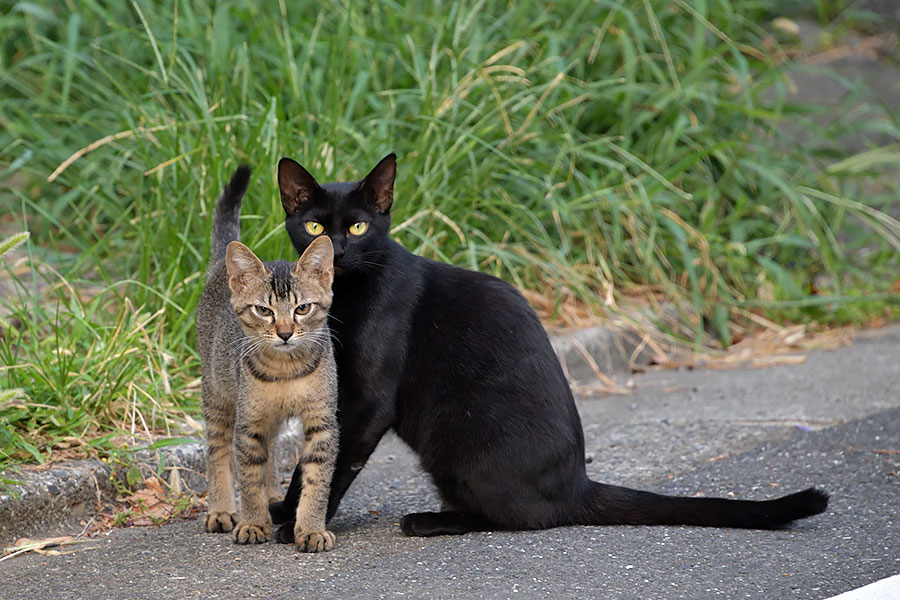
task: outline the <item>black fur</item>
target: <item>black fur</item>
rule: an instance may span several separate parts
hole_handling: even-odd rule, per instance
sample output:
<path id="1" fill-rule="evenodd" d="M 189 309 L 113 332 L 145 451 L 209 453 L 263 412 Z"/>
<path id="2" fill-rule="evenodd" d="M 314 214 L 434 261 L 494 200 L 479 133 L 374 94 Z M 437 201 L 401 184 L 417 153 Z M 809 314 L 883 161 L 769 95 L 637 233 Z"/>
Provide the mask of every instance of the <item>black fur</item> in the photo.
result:
<path id="1" fill-rule="evenodd" d="M 400 525 L 406 535 L 458 534 L 478 530 L 525 530 L 577 524 L 680 524 L 717 527 L 772 528 L 825 511 L 828 496 L 815 488 L 766 502 L 670 497 L 593 482 L 586 476 L 582 426 L 567 382 L 541 323 L 524 298 L 512 286 L 497 278 L 414 256 L 388 237 L 396 157 L 389 155 L 361 182 L 319 185 L 299 164 L 284 158 L 279 165 L 279 179 L 288 232 L 299 253 L 315 238 L 303 228 L 306 221 L 320 222 L 334 243 L 336 276 L 330 324 L 334 333 L 339 380 L 340 449 L 329 502 L 329 518 L 385 432 L 391 427 L 416 452 L 450 510 L 406 515 Z M 284 501 L 269 506 L 275 523 L 286 522 L 275 537 L 284 542 L 292 541 L 292 519 L 303 482 L 296 470 Z M 365 235 L 350 237 L 348 227 L 360 220 L 370 223 Z"/>

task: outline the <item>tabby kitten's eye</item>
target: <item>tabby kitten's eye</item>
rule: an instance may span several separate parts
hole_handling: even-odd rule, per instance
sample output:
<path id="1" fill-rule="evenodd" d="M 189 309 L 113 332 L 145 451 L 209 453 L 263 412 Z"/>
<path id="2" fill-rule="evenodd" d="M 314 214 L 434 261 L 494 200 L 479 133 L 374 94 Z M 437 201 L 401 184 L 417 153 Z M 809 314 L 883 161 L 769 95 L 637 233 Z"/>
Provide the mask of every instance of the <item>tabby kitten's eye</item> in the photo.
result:
<path id="1" fill-rule="evenodd" d="M 318 222 L 312 221 L 306 221 L 304 225 L 307 232 L 312 235 L 320 235 L 324 230 L 324 226 Z"/>
<path id="2" fill-rule="evenodd" d="M 300 304 L 295 310 L 296 315 L 304 315 L 309 313 L 313 305 L 308 303 L 306 304 Z"/>
<path id="3" fill-rule="evenodd" d="M 269 308 L 261 305 L 255 305 L 254 308 L 258 315 L 262 317 L 269 317 L 274 315 L 273 311 Z"/>
<path id="4" fill-rule="evenodd" d="M 358 222 L 350 226 L 349 231 L 351 235 L 361 235 L 367 231 L 368 226 L 368 222 Z"/>

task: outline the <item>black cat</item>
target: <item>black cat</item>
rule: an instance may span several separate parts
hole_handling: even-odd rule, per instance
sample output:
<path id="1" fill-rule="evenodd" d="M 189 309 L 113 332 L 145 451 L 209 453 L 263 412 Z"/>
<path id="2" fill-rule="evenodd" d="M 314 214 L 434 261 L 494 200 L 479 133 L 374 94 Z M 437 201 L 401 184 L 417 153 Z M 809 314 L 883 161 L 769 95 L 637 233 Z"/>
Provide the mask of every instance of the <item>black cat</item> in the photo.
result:
<path id="1" fill-rule="evenodd" d="M 531 530 L 566 525 L 659 524 L 771 529 L 825 511 L 829 496 L 813 488 L 773 500 L 761 501 L 671 497 L 590 481 L 585 471 L 583 431 L 570 389 L 540 320 L 513 286 L 497 278 L 415 256 L 388 237 L 397 158 L 391 153 L 360 182 L 320 184 L 300 165 L 287 157 L 280 160 L 278 175 L 288 234 L 300 253 L 319 235 L 328 235 L 333 242 L 336 273 L 330 319 L 338 368 L 340 445 L 328 509 L 329 518 L 386 431 L 391 427 L 415 451 L 437 487 L 445 505 L 442 511 L 405 515 L 400 524 L 404 534 L 426 536 L 484 530 Z M 283 502 L 269 505 L 274 522 L 291 520 L 303 485 L 297 468 Z M 276 537 L 283 542 L 293 541 L 293 523 L 281 526 Z"/>

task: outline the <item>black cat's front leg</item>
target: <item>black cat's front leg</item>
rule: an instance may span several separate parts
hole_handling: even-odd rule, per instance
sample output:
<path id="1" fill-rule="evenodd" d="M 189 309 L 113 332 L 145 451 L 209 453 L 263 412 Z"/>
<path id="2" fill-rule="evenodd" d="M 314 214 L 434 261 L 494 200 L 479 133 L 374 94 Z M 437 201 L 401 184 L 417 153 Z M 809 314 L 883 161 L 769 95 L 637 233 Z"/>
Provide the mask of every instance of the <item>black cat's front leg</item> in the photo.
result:
<path id="1" fill-rule="evenodd" d="M 326 519 L 330 520 L 335 513 L 344 495 L 381 440 L 393 421 L 393 411 L 386 411 L 376 415 L 345 411 L 339 412 L 340 434 L 339 450 L 329 496 L 329 504 Z M 294 518 L 297 506 L 302 490 L 302 479 L 301 466 L 297 464 L 283 502 L 270 502 L 269 510 L 274 523 L 280 523 L 274 537 L 279 543 L 294 543 Z"/>
<path id="2" fill-rule="evenodd" d="M 388 428 L 387 426 L 378 432 L 371 432 L 377 434 L 377 438 L 348 452 L 343 455 L 339 454 L 334 477 L 333 478 L 326 519 L 329 520 L 334 516 L 343 497 L 350 486 L 364 466 L 386 432 Z"/>
<path id="3" fill-rule="evenodd" d="M 298 462 L 293 472 L 287 491 L 283 500 L 270 502 L 268 509 L 274 525 L 277 525 L 294 520 L 296 508 L 302 489 L 302 464 Z"/>

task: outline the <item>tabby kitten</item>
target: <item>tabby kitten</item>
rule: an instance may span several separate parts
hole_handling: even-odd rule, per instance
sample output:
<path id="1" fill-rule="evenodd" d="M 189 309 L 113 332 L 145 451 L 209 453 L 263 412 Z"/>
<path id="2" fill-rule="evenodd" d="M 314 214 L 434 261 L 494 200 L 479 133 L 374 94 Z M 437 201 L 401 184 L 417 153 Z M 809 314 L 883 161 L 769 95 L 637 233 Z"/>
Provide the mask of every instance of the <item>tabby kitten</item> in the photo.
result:
<path id="1" fill-rule="evenodd" d="M 514 287 L 497 278 L 415 256 L 388 237 L 396 166 L 394 154 L 387 156 L 360 182 L 319 184 L 301 165 L 287 158 L 280 160 L 278 176 L 288 235 L 301 253 L 324 237 L 331 237 L 335 254 L 334 300 L 328 321 L 336 336 L 335 350 L 339 377 L 338 412 L 341 439 L 328 510 L 329 518 L 386 431 L 391 428 L 417 453 L 445 503 L 443 511 L 408 514 L 399 523 L 404 534 L 423 536 L 495 529 L 517 530 L 546 528 L 564 525 L 677 524 L 720 527 L 773 528 L 825 511 L 828 496 L 815 488 L 767 501 L 672 497 L 590 481 L 585 470 L 583 430 L 568 383 L 538 317 Z M 296 471 L 284 501 L 270 506 L 275 522 L 290 521 L 295 504 L 307 488 L 301 473 Z M 279 542 L 291 539 L 293 528 L 286 524 L 277 531 Z"/>
<path id="2" fill-rule="evenodd" d="M 240 205 L 251 171 L 244 165 L 236 171 L 217 204 L 213 217 L 212 256 L 205 289 L 198 304 L 196 331 L 202 362 L 202 407 L 207 426 L 208 452 L 208 512 L 203 522 L 206 532 L 231 532 L 235 544 L 263 543 L 271 536 L 271 521 L 266 507 L 280 493 L 275 478 L 272 445 L 281 422 L 292 416 L 301 417 L 306 435 L 299 464 L 305 487 L 296 509 L 294 534 L 298 551 L 317 552 L 332 549 L 336 537 L 325 526 L 327 503 L 337 450 L 336 395 L 336 369 L 326 316 L 332 300 L 333 247 L 326 236 L 308 246 L 296 264 L 285 261 L 263 263 L 239 240 Z M 241 499 L 240 515 L 236 515 L 233 485 L 235 463 Z"/>

